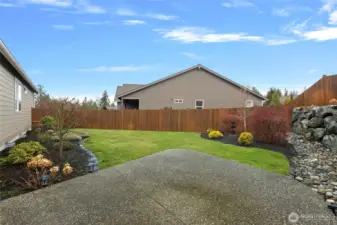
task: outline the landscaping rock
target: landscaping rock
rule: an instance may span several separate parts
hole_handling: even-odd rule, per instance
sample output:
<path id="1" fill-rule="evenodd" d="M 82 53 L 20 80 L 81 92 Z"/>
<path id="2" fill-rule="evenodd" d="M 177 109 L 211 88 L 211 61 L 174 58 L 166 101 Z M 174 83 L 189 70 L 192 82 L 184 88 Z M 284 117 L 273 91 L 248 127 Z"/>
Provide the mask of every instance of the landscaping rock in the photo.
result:
<path id="1" fill-rule="evenodd" d="M 308 124 L 308 127 L 312 128 L 316 128 L 324 126 L 324 122 L 323 118 L 315 117 L 311 119 Z"/>
<path id="2" fill-rule="evenodd" d="M 323 145 L 321 142 L 309 141 L 304 136 L 296 134 L 290 134 L 288 138 L 289 143 L 292 144 L 297 155 L 291 158 L 292 174 L 295 179 L 312 188 L 314 192 L 316 192 L 322 195 L 322 201 L 326 198 L 333 200 L 337 200 L 337 151 L 334 151 L 334 141 L 337 141 L 337 135 L 325 135 L 323 138 L 323 142 L 327 145 Z M 321 136 L 318 131 L 323 132 L 322 130 L 318 130 L 316 135 Z M 320 129 L 318 127 L 314 130 Z"/>
<path id="3" fill-rule="evenodd" d="M 313 133 L 313 140 L 316 141 L 320 141 L 324 136 L 326 132 L 326 129 L 324 128 L 318 128 L 314 130 Z"/>
<path id="4" fill-rule="evenodd" d="M 295 178 L 295 179 L 301 182 L 302 180 L 303 182 L 303 178 L 298 176 Z"/>
<path id="5" fill-rule="evenodd" d="M 303 127 L 302 123 L 298 121 L 293 124 L 293 129 L 294 133 L 298 134 L 302 134 L 305 130 Z"/>
<path id="6" fill-rule="evenodd" d="M 337 153 L 337 136 L 333 134 L 329 135 L 325 135 L 323 138 L 322 142 L 326 148 L 328 148 Z"/>

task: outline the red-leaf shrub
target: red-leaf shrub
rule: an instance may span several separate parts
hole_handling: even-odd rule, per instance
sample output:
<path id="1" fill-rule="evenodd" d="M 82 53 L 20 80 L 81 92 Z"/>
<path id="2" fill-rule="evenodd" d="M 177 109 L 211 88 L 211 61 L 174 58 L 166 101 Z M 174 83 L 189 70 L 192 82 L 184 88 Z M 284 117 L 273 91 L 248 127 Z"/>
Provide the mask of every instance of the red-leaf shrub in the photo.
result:
<path id="1" fill-rule="evenodd" d="M 282 145 L 286 145 L 287 143 L 286 137 L 287 133 L 291 131 L 291 118 L 290 107 L 261 107 L 254 110 L 250 116 L 248 125 L 254 136 L 256 140 L 266 143 L 273 144 Z"/>
<path id="2" fill-rule="evenodd" d="M 238 115 L 231 114 L 227 114 L 223 117 L 222 122 L 220 127 L 220 131 L 225 134 L 227 134 L 231 133 L 232 128 L 232 121 L 235 121 L 236 125 L 236 130 L 235 128 L 237 135 L 239 132 L 240 134 L 243 129 L 242 121 Z"/>

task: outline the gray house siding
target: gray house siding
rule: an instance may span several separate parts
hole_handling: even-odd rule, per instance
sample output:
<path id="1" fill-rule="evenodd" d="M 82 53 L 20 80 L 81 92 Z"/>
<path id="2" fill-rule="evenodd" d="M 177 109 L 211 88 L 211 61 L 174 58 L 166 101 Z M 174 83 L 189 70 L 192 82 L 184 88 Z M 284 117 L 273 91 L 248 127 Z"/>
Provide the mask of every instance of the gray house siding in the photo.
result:
<path id="1" fill-rule="evenodd" d="M 34 105 L 34 94 L 30 87 L 24 81 L 19 79 L 16 72 L 6 60 L 3 56 L 0 55 L 0 150 L 10 141 L 31 128 L 31 110 Z M 17 112 L 15 110 L 15 84 L 21 84 L 22 88 L 22 106 L 21 111 Z M 25 87 L 27 91 L 25 92 Z"/>
<path id="2" fill-rule="evenodd" d="M 195 101 L 199 99 L 204 101 L 204 108 L 235 108 L 244 106 L 244 102 L 242 92 L 240 88 L 214 75 L 203 69 L 196 68 L 187 72 L 184 74 L 169 79 L 122 97 L 122 100 L 127 99 L 139 99 L 139 109 L 161 109 L 167 107 L 171 107 L 174 109 L 195 109 Z M 255 106 L 262 106 L 262 99 L 252 94 L 250 94 L 248 99 L 253 100 Z M 174 99 L 183 99 L 183 103 L 174 103 Z"/>

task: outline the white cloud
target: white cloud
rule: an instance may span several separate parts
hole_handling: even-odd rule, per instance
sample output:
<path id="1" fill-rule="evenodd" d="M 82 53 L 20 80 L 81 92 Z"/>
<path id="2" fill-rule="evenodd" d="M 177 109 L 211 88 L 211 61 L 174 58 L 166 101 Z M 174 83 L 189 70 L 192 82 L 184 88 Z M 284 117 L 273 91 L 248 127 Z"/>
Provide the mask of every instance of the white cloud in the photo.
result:
<path id="1" fill-rule="evenodd" d="M 176 16 L 161 14 L 157 14 L 147 13 L 149 14 L 145 14 L 145 16 L 151 18 L 159 20 L 164 20 L 166 21 L 178 19 L 177 18 Z"/>
<path id="2" fill-rule="evenodd" d="M 283 31 L 291 32 L 304 40 L 320 41 L 324 41 L 333 40 L 337 39 L 337 27 L 335 26 L 331 26 L 329 27 L 321 25 L 309 26 L 308 23 L 309 19 L 301 23 L 296 23 L 296 21 L 294 21 L 283 28 Z"/>
<path id="3" fill-rule="evenodd" d="M 320 10 L 322 12 L 329 12 L 334 11 L 332 10 L 336 7 L 334 6 L 337 6 L 337 0 L 320 0 L 324 3 Z"/>
<path id="4" fill-rule="evenodd" d="M 72 5 L 72 1 L 68 0 L 26 0 L 26 2 L 32 4 L 47 5 L 57 7 L 70 7 Z"/>
<path id="5" fill-rule="evenodd" d="M 1 3 L 0 1 L 0 7 L 16 7 L 16 5 L 11 3 L 3 3 L 5 2 Z"/>
<path id="6" fill-rule="evenodd" d="M 85 13 L 96 14 L 101 14 L 106 13 L 106 11 L 103 7 L 96 5 L 93 4 L 86 0 L 78 0 L 77 3 L 76 8 L 78 8 L 79 12 Z"/>
<path id="7" fill-rule="evenodd" d="M 266 40 L 265 42 L 266 44 L 271 46 L 282 45 L 289 44 L 297 42 L 298 41 L 294 39 L 290 39 L 284 38 L 286 39 L 276 39 L 272 40 L 274 39 Z"/>
<path id="8" fill-rule="evenodd" d="M 317 70 L 315 69 L 311 69 L 307 72 L 310 74 L 317 72 Z"/>
<path id="9" fill-rule="evenodd" d="M 184 43 L 192 43 L 196 42 L 207 43 L 224 42 L 243 41 L 262 41 L 264 38 L 257 36 L 249 36 L 244 33 L 215 33 L 212 31 L 204 28 L 196 27 L 184 27 L 171 30 L 154 30 L 162 34 L 164 38 L 183 42 Z"/>
<path id="10" fill-rule="evenodd" d="M 121 8 L 117 10 L 116 13 L 117 15 L 124 16 L 136 16 L 137 14 L 137 13 L 129 9 Z"/>
<path id="11" fill-rule="evenodd" d="M 290 16 L 291 13 L 289 9 L 284 8 L 276 9 L 274 8 L 272 12 L 273 15 L 282 16 L 280 17 L 285 17 Z"/>
<path id="12" fill-rule="evenodd" d="M 201 60 L 205 58 L 203 57 L 193 53 L 187 52 L 181 52 L 181 54 L 185 56 L 194 60 Z"/>
<path id="13" fill-rule="evenodd" d="M 333 25 L 337 25 L 337 10 L 336 10 L 332 12 L 329 17 L 329 24 Z"/>
<path id="14" fill-rule="evenodd" d="M 250 1 L 242 0 L 229 0 L 231 1 L 224 2 L 223 1 L 222 6 L 228 8 L 232 8 L 249 7 L 256 7 L 255 4 Z"/>
<path id="15" fill-rule="evenodd" d="M 140 66 L 128 65 L 126 66 L 112 66 L 108 67 L 104 66 L 92 68 L 80 69 L 77 71 L 82 72 L 127 72 L 140 71 L 144 71 L 148 70 L 148 67 L 146 66 Z"/>
<path id="16" fill-rule="evenodd" d="M 95 26 L 104 25 L 109 25 L 113 22 L 109 21 L 97 21 L 93 22 L 85 22 L 82 24 L 87 25 L 91 25 Z"/>
<path id="17" fill-rule="evenodd" d="M 142 20 L 125 20 L 124 19 L 123 24 L 128 25 L 139 25 L 147 23 L 146 22 Z"/>
<path id="18" fill-rule="evenodd" d="M 53 25 L 52 27 L 57 30 L 72 30 L 75 28 L 71 25 Z"/>
<path id="19" fill-rule="evenodd" d="M 318 29 L 301 33 L 300 36 L 301 36 L 308 40 L 320 41 L 324 41 L 337 39 L 337 27 L 320 27 Z"/>

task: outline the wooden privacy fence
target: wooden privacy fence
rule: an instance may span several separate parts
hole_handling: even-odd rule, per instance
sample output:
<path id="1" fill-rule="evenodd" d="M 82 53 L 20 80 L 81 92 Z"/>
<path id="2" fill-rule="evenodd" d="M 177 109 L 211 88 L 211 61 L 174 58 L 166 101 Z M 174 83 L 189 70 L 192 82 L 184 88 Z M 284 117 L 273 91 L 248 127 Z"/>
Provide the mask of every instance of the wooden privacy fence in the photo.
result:
<path id="1" fill-rule="evenodd" d="M 165 109 L 159 110 L 81 110 L 77 112 L 77 116 L 80 122 L 78 126 L 80 128 L 114 129 L 137 130 L 165 131 L 199 132 L 205 131 L 208 128 L 218 129 L 222 128 L 224 119 L 229 115 L 238 115 L 240 109 L 234 109 L 223 108 L 219 109 L 212 109 L 194 110 L 196 109 L 178 110 Z M 53 114 L 49 109 L 41 108 L 34 108 L 32 111 L 32 122 L 37 124 L 44 115 Z M 255 108 L 250 108 L 249 111 L 258 110 L 259 106 Z"/>
<path id="2" fill-rule="evenodd" d="M 300 95 L 294 100 L 290 103 L 293 107 L 306 106 L 316 105 L 315 106 L 327 105 L 332 98 L 336 98 L 337 100 L 337 75 L 333 75 L 331 76 L 324 76 L 318 81 L 309 88 L 307 89 Z"/>

